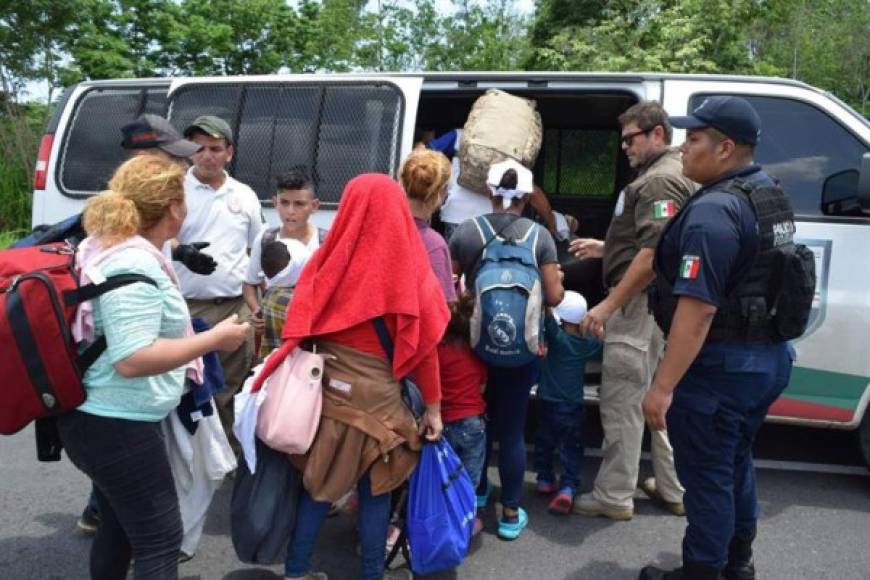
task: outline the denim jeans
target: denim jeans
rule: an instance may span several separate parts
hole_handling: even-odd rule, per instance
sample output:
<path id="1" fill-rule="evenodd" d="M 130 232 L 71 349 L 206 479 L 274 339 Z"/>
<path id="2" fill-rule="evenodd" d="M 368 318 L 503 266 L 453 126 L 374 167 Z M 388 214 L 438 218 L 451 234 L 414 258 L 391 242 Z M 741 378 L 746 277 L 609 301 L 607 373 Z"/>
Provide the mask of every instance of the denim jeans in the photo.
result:
<path id="1" fill-rule="evenodd" d="M 556 483 L 553 462 L 554 453 L 558 451 L 562 472 L 558 488 L 569 487 L 575 494 L 580 484 L 580 472 L 582 464 L 584 449 L 582 434 L 584 411 L 583 403 L 558 402 L 538 400 L 539 419 L 535 443 L 535 467 L 538 481 Z"/>
<path id="2" fill-rule="evenodd" d="M 58 426 L 64 446 L 71 461 L 92 480 L 101 522 L 91 547 L 90 572 L 92 580 L 121 580 L 126 579 L 131 556 L 134 560 L 133 573 L 135 580 L 176 580 L 178 556 L 183 533 L 179 507 L 164 440 L 159 423 L 134 421 L 98 416 L 74 411 L 59 417 Z"/>
<path id="3" fill-rule="evenodd" d="M 384 571 L 385 549 L 390 509 L 391 493 L 386 493 L 376 496 L 371 496 L 371 484 L 368 472 L 359 481 L 357 485 L 360 505 L 359 512 L 359 529 L 362 552 L 362 580 L 382 580 Z M 285 575 L 289 577 L 300 577 L 310 572 L 310 564 L 319 532 L 330 508 L 330 503 L 314 501 L 304 488 L 299 499 L 296 516 L 297 520 L 294 534 L 289 545 L 285 567 Z"/>
<path id="4" fill-rule="evenodd" d="M 516 368 L 502 368 L 489 366 L 486 394 L 487 414 L 490 420 L 487 426 L 487 446 L 486 459 L 490 456 L 492 441 L 499 441 L 498 468 L 502 487 L 500 501 L 503 507 L 514 509 L 519 508 L 526 465 L 526 454 L 524 438 L 526 415 L 531 388 L 538 379 L 541 362 L 537 360 L 528 365 Z M 486 488 L 485 459 L 484 464 L 484 476 L 478 489 Z"/>
<path id="5" fill-rule="evenodd" d="M 453 422 L 445 423 L 443 434 L 445 438 L 459 458 L 469 475 L 473 485 L 476 489 L 480 481 L 486 452 L 486 424 L 482 416 L 478 415 L 463 418 Z"/>

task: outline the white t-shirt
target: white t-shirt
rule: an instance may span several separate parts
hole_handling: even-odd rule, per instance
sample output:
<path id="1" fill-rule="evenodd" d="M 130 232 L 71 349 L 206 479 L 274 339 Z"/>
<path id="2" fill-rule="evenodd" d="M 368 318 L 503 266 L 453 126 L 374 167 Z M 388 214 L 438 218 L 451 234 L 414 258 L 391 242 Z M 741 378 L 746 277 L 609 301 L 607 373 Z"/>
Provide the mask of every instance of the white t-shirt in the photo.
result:
<path id="1" fill-rule="evenodd" d="M 451 178 L 448 187 L 448 195 L 440 211 L 440 217 L 442 222 L 454 224 L 458 224 L 470 219 L 493 212 L 490 198 L 467 189 L 458 184 L 456 180 L 460 170 L 458 155 L 453 157 Z"/>
<path id="2" fill-rule="evenodd" d="M 188 214 L 177 237 L 179 243 L 210 242 L 209 246 L 203 250 L 217 261 L 217 269 L 211 275 L 202 275 L 191 272 L 182 263 L 174 262 L 184 298 L 205 299 L 240 296 L 249 260 L 248 251 L 265 225 L 259 200 L 252 189 L 227 175 L 224 184 L 217 190 L 195 178 L 192 167 L 185 178 L 185 191 Z"/>
<path id="3" fill-rule="evenodd" d="M 250 259 L 245 280 L 247 284 L 257 285 L 265 280 L 267 289 L 277 285 L 285 287 L 294 286 L 304 265 L 311 256 L 320 247 L 319 233 L 316 227 L 309 223 L 308 227 L 310 236 L 309 242 L 305 244 L 296 239 L 282 237 L 279 230 L 275 240 L 284 243 L 288 248 L 291 258 L 290 262 L 286 268 L 273 278 L 268 279 L 264 276 L 261 265 L 262 239 L 268 228 L 264 228 L 257 237 L 252 245 Z"/>

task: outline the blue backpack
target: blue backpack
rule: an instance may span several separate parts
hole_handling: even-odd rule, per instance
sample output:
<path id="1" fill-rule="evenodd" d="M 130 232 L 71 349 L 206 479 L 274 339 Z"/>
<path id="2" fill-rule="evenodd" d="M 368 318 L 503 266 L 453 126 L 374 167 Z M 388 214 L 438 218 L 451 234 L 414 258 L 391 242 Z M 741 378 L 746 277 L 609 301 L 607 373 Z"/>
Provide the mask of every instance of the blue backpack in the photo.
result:
<path id="1" fill-rule="evenodd" d="M 485 362 L 495 367 L 520 367 L 533 361 L 542 354 L 544 317 L 542 281 L 535 254 L 535 250 L 540 228 L 534 224 L 521 239 L 514 240 L 500 236 L 505 227 L 497 233 L 484 215 L 474 220 L 484 244 L 479 263 L 477 267 L 474 287 L 475 305 L 470 324 L 470 344 L 478 356 Z"/>
<path id="2" fill-rule="evenodd" d="M 475 492 L 470 477 L 450 445 L 443 438 L 437 442 L 424 444 L 419 462 L 410 480 L 407 510 L 406 530 L 410 553 L 410 566 L 415 574 L 429 574 L 454 568 L 460 565 L 466 556 L 472 535 L 476 510 Z"/>

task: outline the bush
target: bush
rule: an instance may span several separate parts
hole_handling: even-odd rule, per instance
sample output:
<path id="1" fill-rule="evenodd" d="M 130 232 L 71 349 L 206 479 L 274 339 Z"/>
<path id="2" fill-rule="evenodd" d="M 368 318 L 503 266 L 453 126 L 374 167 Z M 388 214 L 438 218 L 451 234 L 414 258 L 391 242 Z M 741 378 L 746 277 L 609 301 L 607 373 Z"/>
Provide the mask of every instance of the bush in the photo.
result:
<path id="1" fill-rule="evenodd" d="M 39 143 L 48 112 L 48 106 L 38 103 L 17 104 L 6 101 L 0 103 L 0 209 L 0 232 L 7 232 L 19 234 L 30 230 L 31 212 L 32 177 Z"/>

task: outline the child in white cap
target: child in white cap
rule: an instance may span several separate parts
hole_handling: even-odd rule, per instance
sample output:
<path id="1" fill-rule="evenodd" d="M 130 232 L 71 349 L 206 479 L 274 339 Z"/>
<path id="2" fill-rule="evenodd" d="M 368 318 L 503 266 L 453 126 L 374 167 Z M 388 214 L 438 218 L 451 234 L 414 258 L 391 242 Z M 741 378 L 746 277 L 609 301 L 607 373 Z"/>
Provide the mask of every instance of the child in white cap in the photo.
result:
<path id="1" fill-rule="evenodd" d="M 587 305 L 585 298 L 577 292 L 567 291 L 563 300 L 547 317 L 545 323 L 545 335 L 548 346 L 538 385 L 538 425 L 535 448 L 535 467 L 537 474 L 536 494 L 548 496 L 555 493 L 548 506 L 550 512 L 556 514 L 569 514 L 580 482 L 580 474 L 584 450 L 582 434 L 584 413 L 584 378 L 586 361 L 601 352 L 601 341 L 582 336 L 579 325 L 586 313 Z M 557 484 L 552 458 L 557 450 L 559 454 L 562 473 Z"/>

